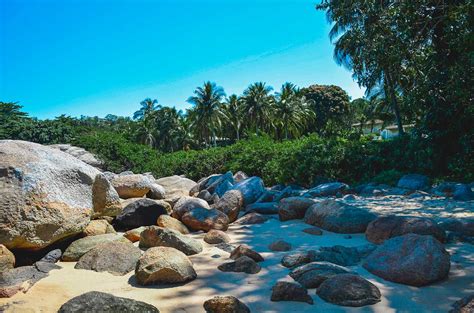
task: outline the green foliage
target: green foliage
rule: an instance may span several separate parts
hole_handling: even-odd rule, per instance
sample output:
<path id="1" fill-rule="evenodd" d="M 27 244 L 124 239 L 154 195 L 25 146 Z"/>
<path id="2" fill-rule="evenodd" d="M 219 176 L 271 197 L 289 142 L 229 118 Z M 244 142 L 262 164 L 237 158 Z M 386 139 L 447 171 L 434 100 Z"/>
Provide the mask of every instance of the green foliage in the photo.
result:
<path id="1" fill-rule="evenodd" d="M 385 170 L 381 172 L 372 179 L 373 182 L 381 184 L 385 184 L 393 186 L 395 186 L 400 178 L 403 176 L 403 173 L 397 170 L 393 169 L 389 170 Z"/>

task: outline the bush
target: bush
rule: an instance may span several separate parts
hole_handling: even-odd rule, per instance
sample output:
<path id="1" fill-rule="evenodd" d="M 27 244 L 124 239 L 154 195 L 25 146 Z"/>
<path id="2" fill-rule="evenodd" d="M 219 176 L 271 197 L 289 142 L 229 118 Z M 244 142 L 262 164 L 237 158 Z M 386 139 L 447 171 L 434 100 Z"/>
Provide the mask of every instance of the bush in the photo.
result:
<path id="1" fill-rule="evenodd" d="M 374 182 L 380 184 L 385 184 L 393 186 L 396 186 L 399 180 L 403 175 L 403 173 L 397 170 L 393 169 L 391 170 L 387 170 L 383 171 L 377 175 L 371 180 Z"/>

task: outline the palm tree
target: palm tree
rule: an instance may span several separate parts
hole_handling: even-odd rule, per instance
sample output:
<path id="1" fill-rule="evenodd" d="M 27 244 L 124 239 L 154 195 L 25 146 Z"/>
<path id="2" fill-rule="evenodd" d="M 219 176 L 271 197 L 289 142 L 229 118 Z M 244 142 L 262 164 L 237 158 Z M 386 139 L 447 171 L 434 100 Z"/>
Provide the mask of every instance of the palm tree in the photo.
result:
<path id="1" fill-rule="evenodd" d="M 283 130 L 285 139 L 288 139 L 290 133 L 295 137 L 299 136 L 304 129 L 306 124 L 313 115 L 313 111 L 310 109 L 304 96 L 300 95 L 299 89 L 293 84 L 288 82 L 283 84 L 280 92 L 276 93 L 276 98 L 274 110 L 275 119 L 278 127 Z"/>
<path id="2" fill-rule="evenodd" d="M 210 139 L 216 147 L 216 132 L 220 129 L 223 116 L 222 104 L 222 100 L 225 96 L 225 93 L 222 87 L 221 87 L 209 81 L 204 83 L 204 87 L 197 87 L 194 92 L 194 96 L 188 98 L 187 102 L 193 105 L 189 112 L 189 116 L 192 120 L 193 125 L 201 139 L 203 139 L 207 146 Z"/>
<path id="3" fill-rule="evenodd" d="M 162 107 L 158 103 L 156 99 L 147 98 L 140 102 L 141 108 L 133 114 L 133 118 L 138 120 L 138 126 L 137 133 L 138 131 L 138 136 L 141 142 L 152 147 L 156 147 L 156 135 L 155 120 L 157 113 Z"/>
<path id="4" fill-rule="evenodd" d="M 230 125 L 235 133 L 235 139 L 240 141 L 240 133 L 242 122 L 242 103 L 241 99 L 239 99 L 237 95 L 233 94 L 227 98 L 225 106 L 225 115 Z"/>
<path id="5" fill-rule="evenodd" d="M 150 114 L 154 111 L 155 111 L 160 107 L 161 107 L 156 99 L 152 100 L 151 98 L 146 98 L 146 99 L 140 102 L 141 107 L 138 111 L 134 112 L 133 119 L 136 119 L 141 120 L 145 119 L 148 114 Z"/>
<path id="6" fill-rule="evenodd" d="M 270 119 L 271 108 L 274 102 L 274 97 L 269 93 L 274 89 L 270 86 L 268 86 L 262 82 L 257 82 L 250 85 L 243 93 L 243 111 L 246 116 L 250 125 L 255 127 L 255 131 L 258 132 L 259 130 L 259 126 L 267 126 L 267 130 L 271 125 L 271 117 Z"/>

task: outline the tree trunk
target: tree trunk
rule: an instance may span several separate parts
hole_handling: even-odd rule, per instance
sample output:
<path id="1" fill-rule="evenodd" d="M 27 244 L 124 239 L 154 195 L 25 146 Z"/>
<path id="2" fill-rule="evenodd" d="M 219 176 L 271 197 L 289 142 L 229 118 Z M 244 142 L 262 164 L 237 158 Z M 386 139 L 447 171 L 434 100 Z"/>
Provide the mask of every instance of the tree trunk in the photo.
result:
<path id="1" fill-rule="evenodd" d="M 384 86 L 386 97 L 388 96 L 390 103 L 395 115 L 396 119 L 399 136 L 403 136 L 404 132 L 402 123 L 401 118 L 399 106 L 396 96 L 395 91 L 395 87 L 390 75 L 390 74 L 386 69 L 384 72 Z"/>

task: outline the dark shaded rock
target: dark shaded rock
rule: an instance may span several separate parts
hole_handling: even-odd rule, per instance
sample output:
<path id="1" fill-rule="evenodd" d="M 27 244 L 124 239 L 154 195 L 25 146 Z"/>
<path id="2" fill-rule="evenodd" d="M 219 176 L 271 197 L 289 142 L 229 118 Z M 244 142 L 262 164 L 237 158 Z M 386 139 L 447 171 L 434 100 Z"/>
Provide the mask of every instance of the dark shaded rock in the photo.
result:
<path id="1" fill-rule="evenodd" d="M 193 280 L 197 277 L 196 273 L 191 262 L 185 254 L 178 250 L 168 247 L 154 247 L 147 250 L 140 258 L 137 263 L 135 271 L 135 276 L 139 284 L 142 285 L 168 284 L 181 283 Z"/>
<path id="2" fill-rule="evenodd" d="M 250 309 L 243 303 L 238 299 L 232 296 L 216 296 L 204 302 L 203 306 L 207 313 L 250 313 Z"/>
<path id="3" fill-rule="evenodd" d="M 313 304 L 314 302 L 312 298 L 308 294 L 307 289 L 300 285 L 295 283 L 287 282 L 277 282 L 272 288 L 271 301 L 290 301 L 305 302 L 309 304 Z"/>
<path id="4" fill-rule="evenodd" d="M 353 194 L 348 194 L 344 196 L 343 195 L 342 200 L 349 201 L 354 201 L 358 199 L 358 197 Z"/>
<path id="5" fill-rule="evenodd" d="M 106 313 L 114 313 L 118 312 L 125 313 L 159 313 L 159 310 L 155 307 L 147 303 L 126 298 L 118 297 L 111 294 L 96 291 L 92 291 L 73 298 L 62 305 L 58 312 L 59 313 L 93 313 L 97 312 Z"/>
<path id="6" fill-rule="evenodd" d="M 90 236 L 79 239 L 71 243 L 65 251 L 62 257 L 62 261 L 76 261 L 85 254 L 100 244 L 113 241 L 131 242 L 120 234 L 103 234 L 105 235 Z"/>
<path id="7" fill-rule="evenodd" d="M 249 274 L 254 274 L 258 273 L 261 269 L 260 265 L 257 263 L 251 258 L 244 255 L 238 258 L 234 261 L 222 264 L 218 266 L 218 269 L 224 272 L 243 272 Z"/>
<path id="8" fill-rule="evenodd" d="M 244 205 L 248 205 L 255 202 L 261 195 L 265 190 L 263 182 L 261 178 L 254 176 L 236 183 L 232 188 L 232 190 L 237 190 L 241 192 L 244 200 Z"/>
<path id="9" fill-rule="evenodd" d="M 235 190 L 229 190 L 215 203 L 213 207 L 227 215 L 230 223 L 234 222 L 237 218 L 243 206 L 243 199 L 242 195 L 239 191 Z"/>
<path id="10" fill-rule="evenodd" d="M 267 217 L 255 212 L 251 212 L 243 216 L 236 221 L 235 224 L 248 225 L 257 224 L 261 224 L 267 221 L 268 219 Z"/>
<path id="11" fill-rule="evenodd" d="M 278 205 L 278 211 L 279 217 L 281 221 L 285 221 L 295 219 L 300 219 L 304 218 L 307 209 L 316 203 L 316 201 L 312 199 L 304 197 L 290 197 L 288 198 L 282 199 Z"/>
<path id="12" fill-rule="evenodd" d="M 359 307 L 367 305 L 371 305 L 381 301 L 381 294 L 379 290 L 376 286 L 360 276 L 352 274 L 340 274 L 327 279 L 320 286 L 317 291 L 317 293 L 324 301 L 343 306 Z"/>
<path id="13" fill-rule="evenodd" d="M 298 252 L 290 254 L 284 256 L 281 261 L 282 265 L 288 268 L 292 268 L 315 261 L 314 260 L 316 251 L 314 250 L 307 250 L 309 251 Z"/>
<path id="14" fill-rule="evenodd" d="M 225 232 L 218 230 L 213 230 L 215 229 L 211 230 L 205 235 L 203 239 L 206 243 L 211 244 L 227 243 L 230 242 L 230 238 Z"/>
<path id="15" fill-rule="evenodd" d="M 265 214 L 269 215 L 274 214 L 278 214 L 278 204 L 275 202 L 257 202 L 246 206 L 245 211 L 248 212 L 255 212 L 261 214 Z"/>
<path id="16" fill-rule="evenodd" d="M 202 190 L 198 193 L 197 198 L 198 198 L 203 200 L 209 203 L 210 202 L 212 198 L 212 194 L 208 191 L 206 190 Z"/>
<path id="17" fill-rule="evenodd" d="M 164 215 L 168 214 L 169 206 L 167 202 L 160 200 L 155 200 L 144 198 L 131 202 L 130 204 L 126 205 L 121 214 L 117 216 L 116 221 L 118 225 L 127 230 L 144 226 L 154 225 L 160 215 Z"/>
<path id="18" fill-rule="evenodd" d="M 453 199 L 455 200 L 462 201 L 467 201 L 474 200 L 474 192 L 472 192 L 471 188 L 469 185 L 463 184 L 457 184 L 456 183 L 455 188 L 453 195 Z"/>
<path id="19" fill-rule="evenodd" d="M 312 205 L 306 212 L 304 219 L 305 223 L 315 226 L 321 227 L 323 229 L 338 233 L 361 233 L 365 232 L 367 225 L 377 217 L 376 215 L 365 209 L 356 207 L 329 199 Z"/>
<path id="20" fill-rule="evenodd" d="M 313 235 L 321 235 L 324 233 L 317 227 L 309 227 L 311 228 L 306 228 L 302 230 L 303 232 Z"/>
<path id="21" fill-rule="evenodd" d="M 48 252 L 40 261 L 40 262 L 44 262 L 55 263 L 59 261 L 62 255 L 62 251 L 60 249 L 56 249 Z"/>
<path id="22" fill-rule="evenodd" d="M 220 244 L 216 244 L 215 247 L 226 252 L 231 253 L 237 248 L 233 245 L 228 243 L 218 243 Z"/>
<path id="23" fill-rule="evenodd" d="M 446 238 L 446 235 L 443 229 L 432 220 L 428 218 L 420 217 L 390 216 L 384 216 L 376 219 L 369 224 L 365 232 L 367 240 L 374 243 L 379 244 L 390 238 L 410 233 L 413 233 L 421 235 L 432 235 L 441 242 L 445 242 Z"/>
<path id="24" fill-rule="evenodd" d="M 272 251 L 287 251 L 291 250 L 292 247 L 291 244 L 282 240 L 277 240 L 270 244 L 268 248 Z"/>
<path id="25" fill-rule="evenodd" d="M 397 187 L 406 189 L 415 190 L 425 190 L 430 187 L 429 184 L 429 179 L 427 176 L 418 174 L 410 174 L 406 175 L 403 175 L 398 182 Z"/>
<path id="26" fill-rule="evenodd" d="M 322 282 L 331 277 L 341 274 L 350 273 L 350 270 L 346 268 L 332 263 L 326 262 L 312 262 L 307 264 L 300 266 L 294 269 L 290 272 L 289 276 L 306 288 L 317 288 Z"/>
<path id="27" fill-rule="evenodd" d="M 276 195 L 274 199 L 274 202 L 280 202 L 282 199 L 287 198 L 292 196 L 293 190 L 291 187 L 292 186 L 287 186 Z"/>
<path id="28" fill-rule="evenodd" d="M 275 199 L 278 193 L 277 191 L 273 190 L 265 190 L 259 198 L 255 201 L 256 203 L 273 202 L 277 202 Z"/>
<path id="29" fill-rule="evenodd" d="M 184 214 L 181 219 L 184 224 L 190 229 L 195 231 L 202 230 L 207 232 L 212 229 L 227 230 L 229 222 L 228 216 L 222 212 L 216 209 L 207 209 L 199 207 Z"/>
<path id="30" fill-rule="evenodd" d="M 450 218 L 444 220 L 439 223 L 439 226 L 446 231 L 449 231 L 457 233 L 461 235 L 468 236 L 474 236 L 474 219 L 472 218 L 458 219 L 454 218 Z"/>
<path id="31" fill-rule="evenodd" d="M 241 256 L 245 256 L 249 257 L 255 261 L 258 262 L 264 261 L 264 258 L 257 252 L 249 248 L 248 246 L 244 245 L 240 245 L 232 251 L 229 257 L 230 258 L 235 260 L 241 257 Z"/>
<path id="32" fill-rule="evenodd" d="M 357 264 L 364 258 L 368 256 L 371 252 L 375 250 L 376 246 L 371 244 L 354 247 L 347 247 L 338 245 L 331 247 L 322 247 L 315 253 L 313 261 L 324 261 L 332 263 L 343 266 L 352 266 Z"/>
<path id="33" fill-rule="evenodd" d="M 308 194 L 312 196 L 313 197 L 321 197 L 334 196 L 338 194 L 339 193 L 343 193 L 350 188 L 349 187 L 348 185 L 340 182 L 330 182 L 332 183 L 327 183 L 321 184 L 309 190 L 308 189 Z"/>
<path id="34" fill-rule="evenodd" d="M 92 270 L 98 272 L 107 272 L 116 275 L 124 275 L 134 270 L 137 262 L 141 255 L 141 251 L 131 243 L 115 242 L 107 242 L 99 245 L 82 256 L 76 264 L 74 269 L 79 269 Z"/>
<path id="35" fill-rule="evenodd" d="M 206 189 L 212 194 L 215 193 L 220 197 L 228 190 L 233 186 L 234 182 L 232 172 L 228 172 L 218 177 L 215 181 L 208 185 Z"/>
<path id="36" fill-rule="evenodd" d="M 450 267 L 450 256 L 441 243 L 432 236 L 428 236 L 413 234 L 408 234 L 388 239 L 367 257 L 363 265 L 368 271 L 386 280 L 417 287 L 427 285 L 445 279 L 448 275 Z"/>
<path id="37" fill-rule="evenodd" d="M 200 242 L 197 240 L 182 234 L 172 229 L 164 228 L 157 226 L 147 226 L 143 232 L 141 232 L 139 246 L 142 248 L 147 248 L 160 246 L 167 247 L 171 247 L 176 249 L 182 252 L 187 255 L 192 255 L 196 254 L 201 253 L 203 248 Z"/>
<path id="38" fill-rule="evenodd" d="M 450 310 L 449 313 L 470 313 L 474 312 L 474 294 L 465 297 L 457 301 L 452 304 L 453 309 Z"/>

